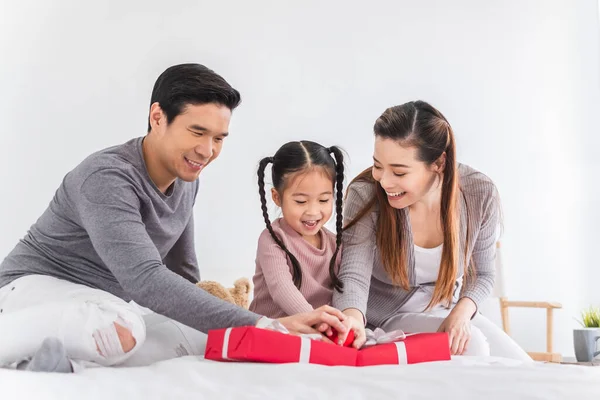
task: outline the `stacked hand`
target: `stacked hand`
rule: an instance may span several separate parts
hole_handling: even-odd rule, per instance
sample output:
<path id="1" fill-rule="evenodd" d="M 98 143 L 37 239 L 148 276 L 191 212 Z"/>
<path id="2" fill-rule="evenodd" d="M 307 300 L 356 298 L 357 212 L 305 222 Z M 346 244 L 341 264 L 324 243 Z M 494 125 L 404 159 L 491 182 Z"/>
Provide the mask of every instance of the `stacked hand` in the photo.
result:
<path id="1" fill-rule="evenodd" d="M 324 341 L 330 341 L 328 338 L 333 335 L 333 330 L 337 331 L 339 335 L 343 335 L 345 340 L 348 329 L 346 323 L 348 317 L 338 310 L 330 306 L 324 305 L 312 311 L 293 315 L 287 317 L 279 318 L 278 321 L 292 334 L 313 334 L 318 333 L 324 335 Z"/>

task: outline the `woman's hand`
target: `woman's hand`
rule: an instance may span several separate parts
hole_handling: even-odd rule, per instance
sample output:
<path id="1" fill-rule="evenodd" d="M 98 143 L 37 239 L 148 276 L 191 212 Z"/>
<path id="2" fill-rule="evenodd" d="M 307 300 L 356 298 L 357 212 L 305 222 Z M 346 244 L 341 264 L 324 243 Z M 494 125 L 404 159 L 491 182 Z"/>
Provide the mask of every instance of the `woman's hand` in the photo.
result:
<path id="1" fill-rule="evenodd" d="M 353 343 L 353 348 L 359 349 L 364 344 L 366 340 L 365 327 L 363 315 L 360 311 L 356 309 L 351 308 L 343 311 L 346 317 L 343 323 L 346 328 L 345 332 L 339 334 L 338 339 L 338 345 L 342 345 L 346 340 L 349 331 L 353 331 L 355 336 Z"/>
<path id="2" fill-rule="evenodd" d="M 470 298 L 462 298 L 442 323 L 437 332 L 447 332 L 449 336 L 451 355 L 462 355 L 466 350 L 471 337 L 471 317 L 476 311 L 476 305 Z"/>

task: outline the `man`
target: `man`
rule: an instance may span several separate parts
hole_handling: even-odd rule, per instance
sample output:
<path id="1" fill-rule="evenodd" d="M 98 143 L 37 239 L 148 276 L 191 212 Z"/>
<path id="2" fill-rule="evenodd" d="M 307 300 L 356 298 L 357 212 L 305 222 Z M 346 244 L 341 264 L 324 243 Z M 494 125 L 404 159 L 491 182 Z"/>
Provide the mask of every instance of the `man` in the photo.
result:
<path id="1" fill-rule="evenodd" d="M 193 206 L 198 190 L 198 176 L 220 153 L 226 137 L 232 112 L 240 103 L 240 95 L 223 78 L 204 66 L 196 64 L 184 64 L 168 68 L 157 80 L 152 93 L 147 135 L 93 154 L 67 174 L 46 211 L 0 265 L 0 366 L 18 362 L 26 369 L 72 371 L 69 359 L 87 361 L 107 366 L 124 362 L 143 344 L 146 334 L 144 321 L 131 301 L 199 331 L 242 325 L 268 325 L 268 319 L 215 298 L 193 284 L 200 279 L 194 246 Z M 328 332 L 330 327 L 344 332 L 343 314 L 329 306 L 278 320 L 292 333 Z"/>

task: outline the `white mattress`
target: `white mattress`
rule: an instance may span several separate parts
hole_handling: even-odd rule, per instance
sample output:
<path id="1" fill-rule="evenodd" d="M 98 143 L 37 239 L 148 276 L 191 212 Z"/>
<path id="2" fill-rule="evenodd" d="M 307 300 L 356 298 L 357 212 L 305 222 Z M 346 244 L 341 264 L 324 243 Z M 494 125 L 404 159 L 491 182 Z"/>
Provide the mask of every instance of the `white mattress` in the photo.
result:
<path id="1" fill-rule="evenodd" d="M 128 399 L 245 399 L 249 398 L 272 399 L 380 399 L 478 399 L 591 399 L 600 396 L 600 367 L 586 367 L 535 363 L 525 364 L 499 358 L 454 357 L 451 361 L 402 366 L 352 367 L 330 367 L 302 364 L 288 364 L 282 365 L 243 363 L 220 363 L 192 356 L 160 362 L 148 367 L 126 368 L 90 368 L 78 374 L 48 374 L 9 370 L 0 370 L 0 399 Z"/>

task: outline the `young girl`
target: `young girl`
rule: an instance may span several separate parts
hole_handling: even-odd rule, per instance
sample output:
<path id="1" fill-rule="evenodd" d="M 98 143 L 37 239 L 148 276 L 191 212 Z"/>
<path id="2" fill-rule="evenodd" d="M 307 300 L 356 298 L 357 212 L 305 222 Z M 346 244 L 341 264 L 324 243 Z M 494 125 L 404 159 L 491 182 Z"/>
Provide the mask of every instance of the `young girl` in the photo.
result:
<path id="1" fill-rule="evenodd" d="M 258 171 L 258 181 L 262 210 L 267 229 L 262 232 L 258 244 L 254 282 L 254 297 L 250 307 L 251 311 L 272 318 L 278 318 L 312 310 L 331 303 L 333 289 L 342 290 L 342 285 L 337 276 L 340 263 L 340 247 L 342 236 L 342 197 L 344 172 L 342 151 L 334 146 L 327 148 L 310 141 L 285 143 L 273 156 L 261 160 Z M 271 193 L 274 203 L 281 208 L 283 217 L 271 223 L 267 211 L 264 177 L 266 166 L 272 162 L 272 186 Z M 336 206 L 336 236 L 323 226 L 331 218 L 334 201 Z"/>

